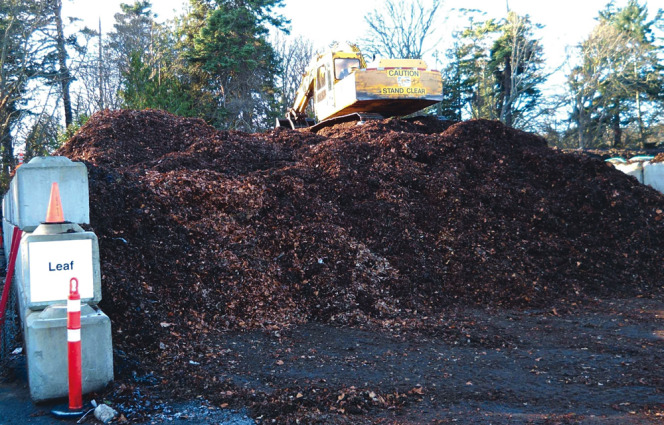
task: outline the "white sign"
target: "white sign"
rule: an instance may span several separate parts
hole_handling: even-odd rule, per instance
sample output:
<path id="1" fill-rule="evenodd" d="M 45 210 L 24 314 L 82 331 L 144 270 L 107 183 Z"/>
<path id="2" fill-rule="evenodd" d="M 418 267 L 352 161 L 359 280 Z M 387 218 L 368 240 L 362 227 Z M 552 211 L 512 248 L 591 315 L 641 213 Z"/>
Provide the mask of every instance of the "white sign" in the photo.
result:
<path id="1" fill-rule="evenodd" d="M 404 87 L 410 87 L 412 83 L 411 77 L 397 77 L 397 81 L 399 86 Z"/>
<path id="2" fill-rule="evenodd" d="M 28 247 L 30 278 L 30 302 L 34 303 L 66 300 L 68 298 L 71 278 L 76 277 L 79 283 L 79 292 L 82 299 L 94 297 L 93 289 L 94 285 L 93 278 L 92 245 L 92 239 L 39 242 L 28 242 Z"/>

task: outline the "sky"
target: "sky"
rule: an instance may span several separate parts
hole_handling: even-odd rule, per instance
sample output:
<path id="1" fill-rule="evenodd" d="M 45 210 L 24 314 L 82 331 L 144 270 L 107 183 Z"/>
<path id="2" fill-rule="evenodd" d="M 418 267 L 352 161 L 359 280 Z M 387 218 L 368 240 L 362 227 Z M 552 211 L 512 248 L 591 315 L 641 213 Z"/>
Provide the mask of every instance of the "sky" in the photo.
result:
<path id="1" fill-rule="evenodd" d="M 577 44 L 589 34 L 595 24 L 598 11 L 605 7 L 609 0 L 559 0 L 555 1 L 529 0 L 446 0 L 443 4 L 443 9 L 438 30 L 442 36 L 441 43 L 446 46 L 451 43 L 451 34 L 454 29 L 460 29 L 465 22 L 458 18 L 460 8 L 477 9 L 486 12 L 486 18 L 501 18 L 505 16 L 507 7 L 521 15 L 528 14 L 533 22 L 545 25 L 538 35 L 541 39 L 548 58 L 553 66 L 558 66 L 564 57 L 566 48 Z M 325 47 L 333 41 L 359 41 L 366 32 L 365 16 L 382 5 L 384 0 L 285 0 L 280 12 L 291 21 L 291 35 L 301 35 L 313 41 L 315 47 Z M 86 25 L 96 29 L 100 18 L 102 22 L 102 31 L 106 32 L 112 29 L 114 14 L 120 11 L 120 3 L 130 3 L 134 0 L 63 0 L 63 16 L 75 16 L 83 19 Z M 184 11 L 188 0 L 152 0 L 153 10 L 162 21 L 171 18 Z M 641 0 L 641 4 L 647 4 L 651 18 L 658 8 L 664 8 L 664 0 Z M 616 6 L 624 6 L 628 0 L 615 0 Z M 424 0 L 424 4 L 428 4 L 430 0 Z"/>
<path id="2" fill-rule="evenodd" d="M 574 45 L 587 36 L 596 22 L 598 11 L 604 8 L 609 0 L 559 0 L 555 1 L 527 0 L 444 0 L 439 29 L 449 38 L 450 30 L 462 24 L 456 17 L 459 8 L 478 9 L 486 12 L 486 18 L 500 18 L 505 16 L 507 7 L 520 14 L 528 14 L 532 20 L 545 26 L 541 33 L 543 43 L 552 46 L 561 46 Z M 364 19 L 367 14 L 381 6 L 383 0 L 285 0 L 283 8 L 278 10 L 291 21 L 291 31 L 293 35 L 302 35 L 314 41 L 316 46 L 324 46 L 335 40 L 351 41 L 360 39 L 367 29 Z M 97 28 L 99 17 L 102 21 L 102 29 L 106 31 L 112 28 L 114 14 L 120 11 L 120 3 L 132 3 L 134 0 L 64 0 L 63 11 L 64 16 L 75 16 L 83 19 L 88 27 Z M 152 0 L 153 10 L 163 20 L 170 18 L 183 11 L 188 0 Z M 641 4 L 647 4 L 651 17 L 658 8 L 664 8 L 664 0 L 641 0 Z M 615 0 L 616 6 L 624 6 L 628 0 Z M 430 0 L 424 0 L 424 4 L 428 4 Z"/>
<path id="3" fill-rule="evenodd" d="M 542 42 L 549 70 L 559 69 L 550 79 L 550 84 L 557 85 L 564 83 L 564 76 L 569 69 L 566 63 L 567 53 L 570 47 L 577 45 L 589 35 L 596 22 L 599 10 L 604 9 L 609 0 L 558 0 L 554 1 L 532 0 L 445 0 L 438 27 L 440 38 L 439 50 L 444 51 L 451 45 L 451 35 L 455 29 L 462 29 L 467 22 L 459 18 L 459 9 L 478 9 L 486 13 L 484 19 L 506 17 L 507 7 L 521 15 L 529 15 L 532 22 L 545 26 L 535 34 Z M 383 0 L 286 0 L 279 12 L 291 21 L 291 35 L 296 36 L 300 35 L 312 41 L 315 48 L 323 48 L 333 41 L 360 41 L 367 30 L 365 18 L 370 12 L 381 7 Z M 63 15 L 80 17 L 87 26 L 96 29 L 101 18 L 103 32 L 111 31 L 115 13 L 120 12 L 120 3 L 133 3 L 133 0 L 63 0 Z M 188 0 L 152 0 L 153 10 L 160 20 L 166 20 L 182 13 Z M 649 17 L 653 17 L 658 8 L 664 8 L 664 0 L 640 0 L 648 7 Z M 621 7 L 627 4 L 627 0 L 615 0 L 615 6 Z M 435 68 L 442 68 L 445 64 L 429 64 Z M 426 6 L 432 0 L 422 0 Z"/>

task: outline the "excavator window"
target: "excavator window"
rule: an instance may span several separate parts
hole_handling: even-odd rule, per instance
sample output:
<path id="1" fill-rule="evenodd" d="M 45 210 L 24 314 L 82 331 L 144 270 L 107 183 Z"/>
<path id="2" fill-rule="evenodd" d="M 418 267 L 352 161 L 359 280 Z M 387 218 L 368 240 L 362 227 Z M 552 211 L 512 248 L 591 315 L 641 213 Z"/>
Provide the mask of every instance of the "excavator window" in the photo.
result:
<path id="1" fill-rule="evenodd" d="M 335 68 L 335 77 L 338 81 L 342 79 L 349 75 L 352 69 L 360 67 L 360 63 L 359 59 L 355 58 L 335 58 L 334 62 Z"/>
<path id="2" fill-rule="evenodd" d="M 326 86 L 326 77 L 325 66 L 322 66 L 318 68 L 316 82 L 317 80 L 316 87 L 318 91 Z"/>

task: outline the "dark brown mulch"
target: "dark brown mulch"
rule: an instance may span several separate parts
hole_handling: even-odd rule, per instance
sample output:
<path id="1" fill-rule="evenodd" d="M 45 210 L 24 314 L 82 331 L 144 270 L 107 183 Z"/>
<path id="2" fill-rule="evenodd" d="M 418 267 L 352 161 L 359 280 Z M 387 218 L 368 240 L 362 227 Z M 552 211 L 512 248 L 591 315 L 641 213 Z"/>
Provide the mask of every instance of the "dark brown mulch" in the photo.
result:
<path id="1" fill-rule="evenodd" d="M 664 196 L 596 159 L 549 149 L 543 138 L 483 120 L 447 124 L 429 119 L 410 122 L 394 119 L 325 129 L 319 134 L 278 129 L 261 134 L 216 131 L 202 122 L 151 110 L 98 112 L 57 154 L 87 163 L 90 178 L 91 224 L 100 239 L 103 289 L 102 309 L 113 319 L 114 344 L 129 357 L 164 375 L 178 372 L 163 359 L 176 358 L 184 352 L 205 352 L 207 334 L 230 329 L 273 329 L 312 321 L 350 325 L 371 323 L 382 326 L 439 314 L 457 305 L 470 304 L 495 308 L 561 306 L 604 295 L 651 296 L 661 293 L 664 237 Z"/>

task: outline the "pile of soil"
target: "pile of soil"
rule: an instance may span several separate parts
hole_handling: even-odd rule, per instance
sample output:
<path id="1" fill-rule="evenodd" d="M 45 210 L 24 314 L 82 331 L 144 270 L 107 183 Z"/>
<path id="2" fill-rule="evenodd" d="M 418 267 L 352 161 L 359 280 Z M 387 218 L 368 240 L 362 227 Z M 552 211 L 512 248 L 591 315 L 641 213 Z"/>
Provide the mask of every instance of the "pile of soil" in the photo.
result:
<path id="1" fill-rule="evenodd" d="M 594 157 L 551 150 L 542 138 L 484 119 L 453 124 L 425 118 L 410 122 L 394 119 L 328 128 L 318 133 L 277 129 L 259 135 L 215 130 L 202 121 L 151 111 L 105 111 L 98 113 L 56 153 L 87 164 L 89 172 L 92 227 L 100 239 L 103 297 L 101 308 L 112 318 L 114 343 L 121 357 L 161 376 L 176 377 L 184 359 L 213 357 L 212 335 L 236 329 L 279 329 L 298 323 L 317 322 L 364 326 L 422 326 L 425 320 L 467 304 L 491 307 L 559 308 L 603 295 L 646 296 L 661 294 L 664 235 L 664 196 Z M 196 379 L 179 376 L 187 386 L 209 385 L 217 379 L 202 372 Z"/>

